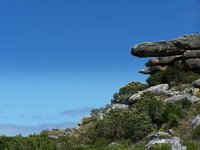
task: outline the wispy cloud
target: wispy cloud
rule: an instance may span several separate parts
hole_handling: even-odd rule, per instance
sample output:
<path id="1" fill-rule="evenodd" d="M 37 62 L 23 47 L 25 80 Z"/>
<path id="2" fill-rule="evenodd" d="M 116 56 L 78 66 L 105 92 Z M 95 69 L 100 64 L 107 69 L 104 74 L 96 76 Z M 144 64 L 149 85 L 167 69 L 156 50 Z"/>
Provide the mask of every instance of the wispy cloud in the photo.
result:
<path id="1" fill-rule="evenodd" d="M 76 116 L 85 115 L 89 113 L 91 109 L 90 107 L 81 107 L 83 108 L 79 108 L 66 110 L 60 113 L 61 115 L 66 116 L 71 116 L 72 117 Z"/>
<path id="2" fill-rule="evenodd" d="M 2 123 L 0 125 L 0 134 L 3 135 L 13 136 L 19 134 L 21 134 L 25 136 L 30 134 L 39 133 L 43 130 L 48 129 L 59 128 L 57 129 L 71 128 L 75 126 L 76 126 L 77 123 L 75 122 L 61 122 L 63 123 L 54 124 L 50 123 L 46 124 L 41 124 L 30 126 L 23 126 L 14 124 Z"/>

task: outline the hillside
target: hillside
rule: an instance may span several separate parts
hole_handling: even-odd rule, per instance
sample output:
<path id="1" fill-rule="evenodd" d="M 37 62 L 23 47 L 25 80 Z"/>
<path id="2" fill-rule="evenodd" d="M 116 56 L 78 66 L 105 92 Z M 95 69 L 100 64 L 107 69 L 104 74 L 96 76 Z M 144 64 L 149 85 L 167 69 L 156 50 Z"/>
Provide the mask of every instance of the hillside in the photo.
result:
<path id="1" fill-rule="evenodd" d="M 196 34 L 185 35 L 169 41 L 149 42 L 142 43 L 137 45 L 132 48 L 131 53 L 135 57 L 154 57 L 145 64 L 147 68 L 138 72 L 144 74 L 149 74 L 146 84 L 136 82 L 132 82 L 122 87 L 114 94 L 110 104 L 101 108 L 91 110 L 91 114 L 81 120 L 75 128 L 71 129 L 61 130 L 55 129 L 51 131 L 45 130 L 38 135 L 31 135 L 27 137 L 18 136 L 14 137 L 8 137 L 4 136 L 0 137 L 0 150 L 12 149 L 27 150 L 42 150 L 46 149 L 51 150 L 105 150 L 119 150 L 123 149 L 128 150 L 144 150 L 148 149 L 155 150 L 200 150 L 200 64 L 200 34 Z"/>

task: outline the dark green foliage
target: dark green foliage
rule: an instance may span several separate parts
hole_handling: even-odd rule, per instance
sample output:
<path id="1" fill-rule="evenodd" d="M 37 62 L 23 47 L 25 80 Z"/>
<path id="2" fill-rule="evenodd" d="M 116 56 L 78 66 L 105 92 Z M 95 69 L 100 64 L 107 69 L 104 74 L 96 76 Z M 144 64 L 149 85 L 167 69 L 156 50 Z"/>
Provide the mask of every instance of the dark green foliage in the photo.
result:
<path id="1" fill-rule="evenodd" d="M 0 137 L 0 149 L 3 150 L 36 150 L 46 150 L 44 149 L 52 150 L 56 150 L 56 142 L 50 139 L 49 138 L 47 135 L 31 135 L 28 137 L 23 137 L 20 135 L 13 137 L 6 137 L 4 136 Z"/>
<path id="2" fill-rule="evenodd" d="M 112 98 L 111 103 L 126 103 L 126 100 L 132 95 L 138 92 L 139 91 L 143 90 L 147 88 L 147 86 L 148 85 L 137 82 L 132 82 L 130 83 L 125 86 L 121 88 L 120 88 L 119 92 L 114 94 L 113 96 L 113 100 Z"/>
<path id="3" fill-rule="evenodd" d="M 186 141 L 181 144 L 185 145 L 187 148 L 187 150 L 199 150 L 200 149 L 199 145 L 200 146 L 197 142 L 191 141 Z"/>
<path id="4" fill-rule="evenodd" d="M 160 72 L 156 72 L 155 74 L 150 75 L 148 79 L 147 80 L 148 85 L 151 86 L 157 85 L 159 84 L 166 83 L 170 85 L 177 85 L 185 83 L 190 83 L 195 80 L 199 78 L 200 78 L 200 75 L 197 73 L 190 71 L 186 71 L 188 72 L 179 69 L 177 68 L 169 67 L 171 68 L 169 68 L 165 71 Z"/>
<path id="5" fill-rule="evenodd" d="M 196 140 L 200 140 L 200 125 L 196 126 L 193 130 L 192 128 L 192 138 Z"/>
<path id="6" fill-rule="evenodd" d="M 153 145 L 154 146 L 150 149 L 153 150 L 171 150 L 171 149 L 170 145 L 166 144 L 157 144 Z"/>
<path id="7" fill-rule="evenodd" d="M 103 120 L 99 121 L 98 125 L 97 126 L 97 132 L 98 136 L 103 136 L 101 137 L 107 138 L 112 140 L 129 139 L 135 142 L 141 139 L 147 135 L 151 130 L 152 132 L 152 126 L 150 118 L 146 114 L 137 112 L 132 110 L 122 110 L 124 111 L 118 110 L 111 110 L 109 113 Z"/>
<path id="8" fill-rule="evenodd" d="M 161 116 L 162 118 L 162 113 L 164 110 L 164 104 L 160 101 L 156 99 L 152 93 L 146 92 L 148 93 L 144 93 L 141 97 L 136 103 L 132 105 L 133 110 L 134 108 L 140 112 L 146 112 L 150 118 L 153 124 L 156 124 L 159 128 L 163 122 L 162 121 Z"/>

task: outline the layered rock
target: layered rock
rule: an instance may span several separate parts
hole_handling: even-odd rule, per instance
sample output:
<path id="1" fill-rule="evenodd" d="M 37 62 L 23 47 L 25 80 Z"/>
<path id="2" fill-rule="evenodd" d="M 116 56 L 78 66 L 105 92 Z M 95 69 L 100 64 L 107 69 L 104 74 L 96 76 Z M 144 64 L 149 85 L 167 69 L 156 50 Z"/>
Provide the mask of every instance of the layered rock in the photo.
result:
<path id="1" fill-rule="evenodd" d="M 139 57 L 157 57 L 150 60 L 146 63 L 146 67 L 150 67 L 148 68 L 140 71 L 140 73 L 147 74 L 152 74 L 159 71 L 164 71 L 166 70 L 168 66 L 174 66 L 177 62 L 187 70 L 192 70 L 196 71 L 200 70 L 200 34 L 195 33 L 195 34 L 188 35 L 184 35 L 174 40 L 167 41 L 153 42 L 147 42 L 139 44 L 133 47 L 131 51 L 132 55 Z"/>

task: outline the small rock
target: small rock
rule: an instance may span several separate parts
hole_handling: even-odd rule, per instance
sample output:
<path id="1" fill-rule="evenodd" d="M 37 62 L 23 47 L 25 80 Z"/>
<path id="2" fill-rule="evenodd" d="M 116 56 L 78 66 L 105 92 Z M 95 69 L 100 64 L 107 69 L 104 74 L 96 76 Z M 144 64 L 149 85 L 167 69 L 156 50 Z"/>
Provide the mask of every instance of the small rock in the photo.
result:
<path id="1" fill-rule="evenodd" d="M 192 83 L 192 86 L 196 88 L 200 88 L 200 79 L 197 80 Z"/>

